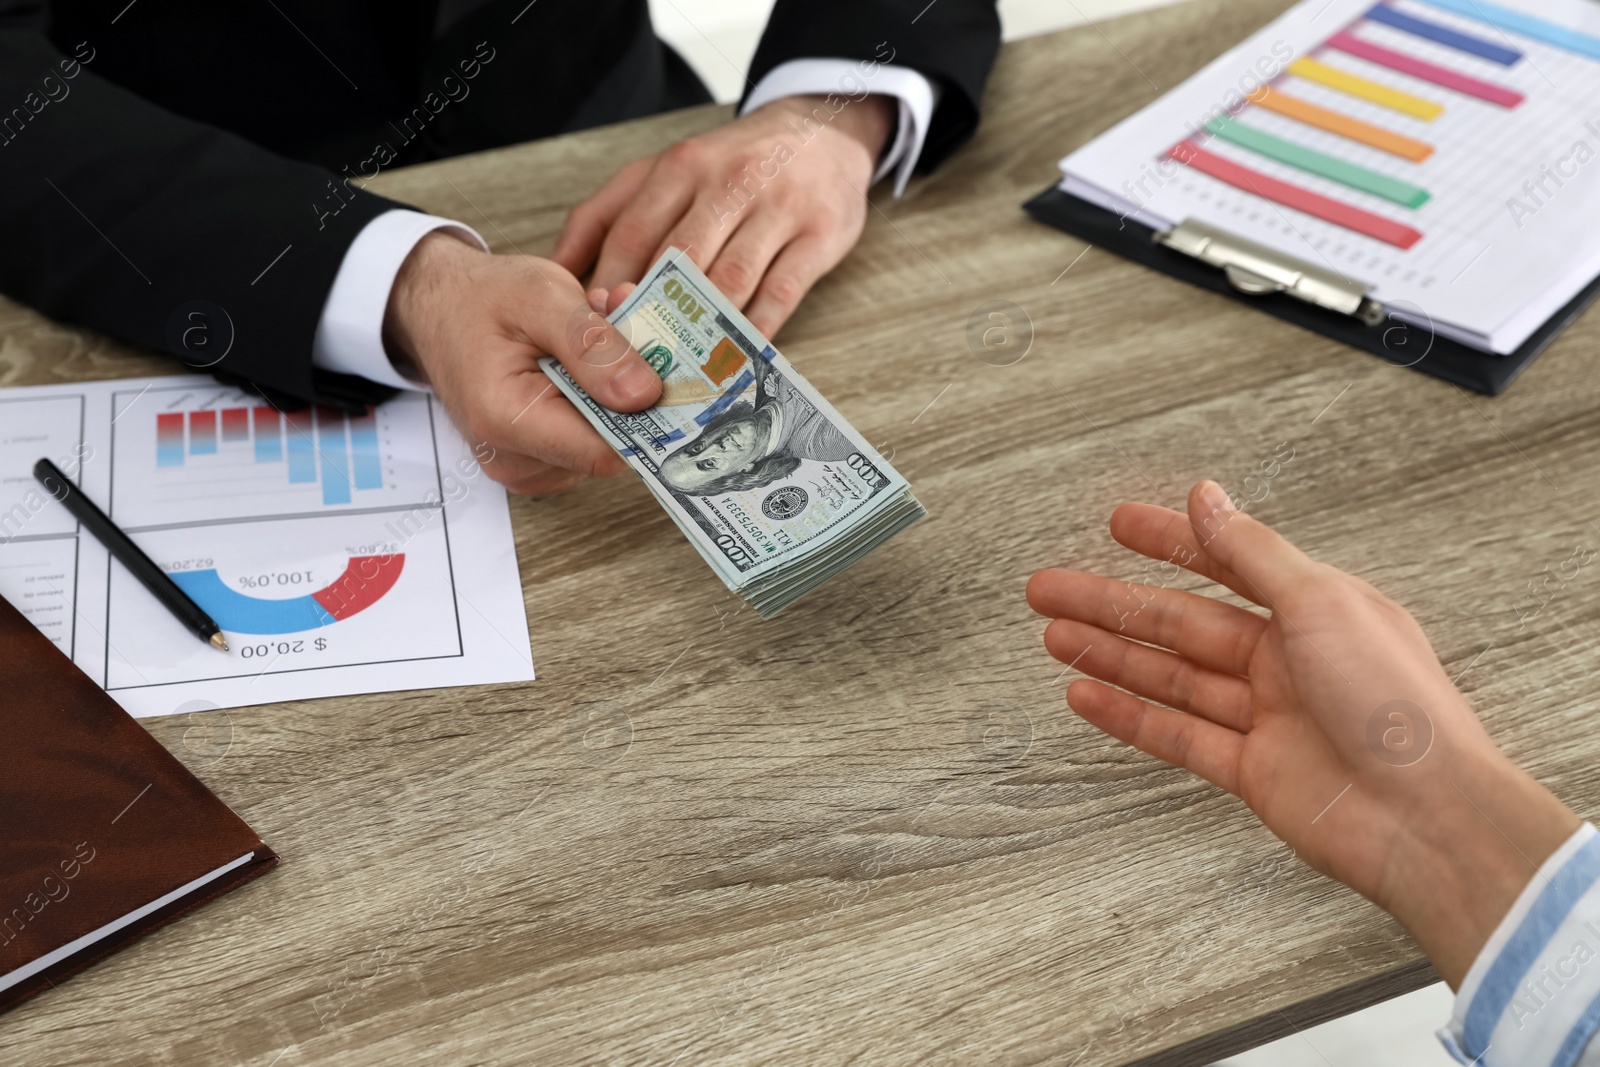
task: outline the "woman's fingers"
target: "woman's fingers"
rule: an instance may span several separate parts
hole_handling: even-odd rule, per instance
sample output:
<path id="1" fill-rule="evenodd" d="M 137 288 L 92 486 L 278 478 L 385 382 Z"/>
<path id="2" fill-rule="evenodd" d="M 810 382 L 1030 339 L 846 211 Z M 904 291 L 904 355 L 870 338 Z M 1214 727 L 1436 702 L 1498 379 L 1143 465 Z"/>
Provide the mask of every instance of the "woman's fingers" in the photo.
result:
<path id="1" fill-rule="evenodd" d="M 1097 681 L 1081 679 L 1072 683 L 1067 692 L 1068 703 L 1077 714 L 1109 735 L 1170 764 L 1184 768 L 1235 795 L 1239 793 L 1239 766 L 1245 738 L 1235 731 L 1202 718 L 1156 707 L 1131 695 Z"/>
<path id="2" fill-rule="evenodd" d="M 1160 506 L 1142 503 L 1124 503 L 1113 512 L 1110 522 L 1111 535 L 1119 543 L 1154 560 L 1174 564 L 1223 585 L 1243 597 L 1262 606 L 1266 606 L 1259 592 L 1212 558 L 1204 551 L 1189 519 L 1185 514 Z"/>
<path id="3" fill-rule="evenodd" d="M 1129 503 L 1116 508 L 1110 523 L 1112 535 L 1121 544 L 1148 557 L 1173 563 L 1224 585 L 1245 598 L 1270 609 L 1279 598 L 1291 594 L 1319 572 L 1316 563 L 1266 524 L 1232 507 L 1225 491 L 1213 481 L 1198 483 L 1189 494 L 1187 514 L 1148 504 Z"/>
<path id="4" fill-rule="evenodd" d="M 1238 577 L 1254 594 L 1250 598 L 1269 607 L 1303 589 L 1319 574 L 1318 565 L 1275 530 L 1251 516 L 1235 510 L 1225 491 L 1215 482 L 1203 481 L 1191 490 L 1188 500 L 1188 517 L 1197 539 L 1209 559 L 1217 566 Z"/>
<path id="5" fill-rule="evenodd" d="M 1036 573 L 1027 585 L 1027 601 L 1036 612 L 1053 618 L 1077 620 L 1116 635 L 1174 650 L 1177 654 L 1215 671 L 1244 676 L 1259 638 L 1268 625 L 1268 620 L 1250 611 L 1193 593 L 1122 581 L 1070 570 L 1049 570 Z"/>
<path id="6" fill-rule="evenodd" d="M 1203 717 L 1235 731 L 1248 732 L 1251 726 L 1250 683 L 1242 677 L 1209 669 L 1181 656 L 1132 641 L 1089 624 L 1059 617 L 1050 623 L 1045 633 L 1045 646 L 1052 656 L 1083 673 L 1126 690 L 1143 698 Z"/>

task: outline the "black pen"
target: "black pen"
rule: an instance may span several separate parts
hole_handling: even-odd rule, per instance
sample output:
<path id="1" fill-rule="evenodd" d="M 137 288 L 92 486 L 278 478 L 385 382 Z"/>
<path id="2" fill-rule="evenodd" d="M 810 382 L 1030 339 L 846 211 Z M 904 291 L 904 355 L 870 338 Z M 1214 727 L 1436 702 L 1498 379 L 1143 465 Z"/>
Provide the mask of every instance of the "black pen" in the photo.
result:
<path id="1" fill-rule="evenodd" d="M 91 501 L 47 458 L 41 458 L 34 467 L 34 476 L 55 499 L 59 501 L 182 623 L 204 641 L 222 651 L 230 648 L 216 623 Z"/>

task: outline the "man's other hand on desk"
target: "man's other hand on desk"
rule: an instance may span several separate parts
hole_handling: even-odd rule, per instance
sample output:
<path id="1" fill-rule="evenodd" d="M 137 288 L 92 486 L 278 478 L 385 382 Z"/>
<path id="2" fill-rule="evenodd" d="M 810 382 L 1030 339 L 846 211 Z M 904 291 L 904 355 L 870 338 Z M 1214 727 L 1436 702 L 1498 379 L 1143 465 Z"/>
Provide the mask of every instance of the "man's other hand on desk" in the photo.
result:
<path id="1" fill-rule="evenodd" d="M 658 400 L 661 381 L 619 332 L 590 311 L 582 286 L 563 266 L 536 257 L 488 254 L 440 231 L 424 237 L 404 262 L 392 289 L 384 322 L 385 345 L 396 360 L 408 360 L 434 390 L 465 437 L 486 458 L 485 471 L 516 493 L 547 494 L 567 490 L 588 475 L 609 476 L 626 469 L 620 457 L 553 386 L 536 362 L 543 354 L 557 358 L 592 396 L 613 410 L 638 411 Z"/>
<path id="2" fill-rule="evenodd" d="M 845 98 L 836 112 L 822 96 L 791 96 L 771 102 L 726 125 L 625 165 L 602 189 L 571 212 L 551 258 L 578 276 L 593 268 L 592 286 L 606 291 L 638 279 L 668 246 L 681 248 L 765 335 L 774 335 L 816 281 L 835 266 L 855 244 L 865 224 L 867 190 L 895 120 L 895 100 L 885 95 Z"/>

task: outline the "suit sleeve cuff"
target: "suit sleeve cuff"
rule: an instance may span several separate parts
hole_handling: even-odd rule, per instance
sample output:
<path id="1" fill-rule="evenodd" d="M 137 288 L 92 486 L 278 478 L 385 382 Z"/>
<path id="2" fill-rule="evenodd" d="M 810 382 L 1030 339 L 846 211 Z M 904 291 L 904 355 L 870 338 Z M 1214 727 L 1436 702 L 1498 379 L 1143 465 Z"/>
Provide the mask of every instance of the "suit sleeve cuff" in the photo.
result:
<path id="1" fill-rule="evenodd" d="M 408 390 L 423 390 L 426 386 L 403 375 L 393 364 L 383 344 L 382 329 L 390 293 L 401 265 L 424 236 L 438 229 L 448 229 L 454 235 L 488 252 L 488 245 L 475 230 L 458 222 L 407 210 L 391 210 L 371 219 L 347 249 L 322 311 L 313 339 L 313 365 L 322 370 L 358 376 L 381 384 Z"/>
<path id="2" fill-rule="evenodd" d="M 750 93 L 741 111 L 741 116 L 777 99 L 801 94 L 838 95 L 857 101 L 870 94 L 892 95 L 899 100 L 899 118 L 895 138 L 880 160 L 872 181 L 876 182 L 891 172 L 895 174 L 894 196 L 900 196 L 920 156 L 938 97 L 938 87 L 917 71 L 905 67 L 845 59 L 811 58 L 787 61 L 772 69 Z"/>

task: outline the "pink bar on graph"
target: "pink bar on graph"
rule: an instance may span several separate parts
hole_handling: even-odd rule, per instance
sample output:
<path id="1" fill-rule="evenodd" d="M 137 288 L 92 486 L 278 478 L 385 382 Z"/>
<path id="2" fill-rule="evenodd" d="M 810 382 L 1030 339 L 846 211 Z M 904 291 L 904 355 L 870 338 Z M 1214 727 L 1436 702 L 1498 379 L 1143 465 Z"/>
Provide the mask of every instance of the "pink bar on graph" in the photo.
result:
<path id="1" fill-rule="evenodd" d="M 1182 141 L 1169 150 L 1168 155 L 1177 161 L 1244 191 L 1311 215 L 1347 229 L 1407 250 L 1425 236 L 1418 230 L 1349 204 L 1273 178 L 1209 152 L 1188 141 Z"/>
<path id="2" fill-rule="evenodd" d="M 1359 38 L 1346 31 L 1342 31 L 1327 39 L 1325 45 L 1348 54 L 1451 90 L 1507 108 L 1514 108 L 1526 99 L 1521 93 L 1405 54 Z"/>

